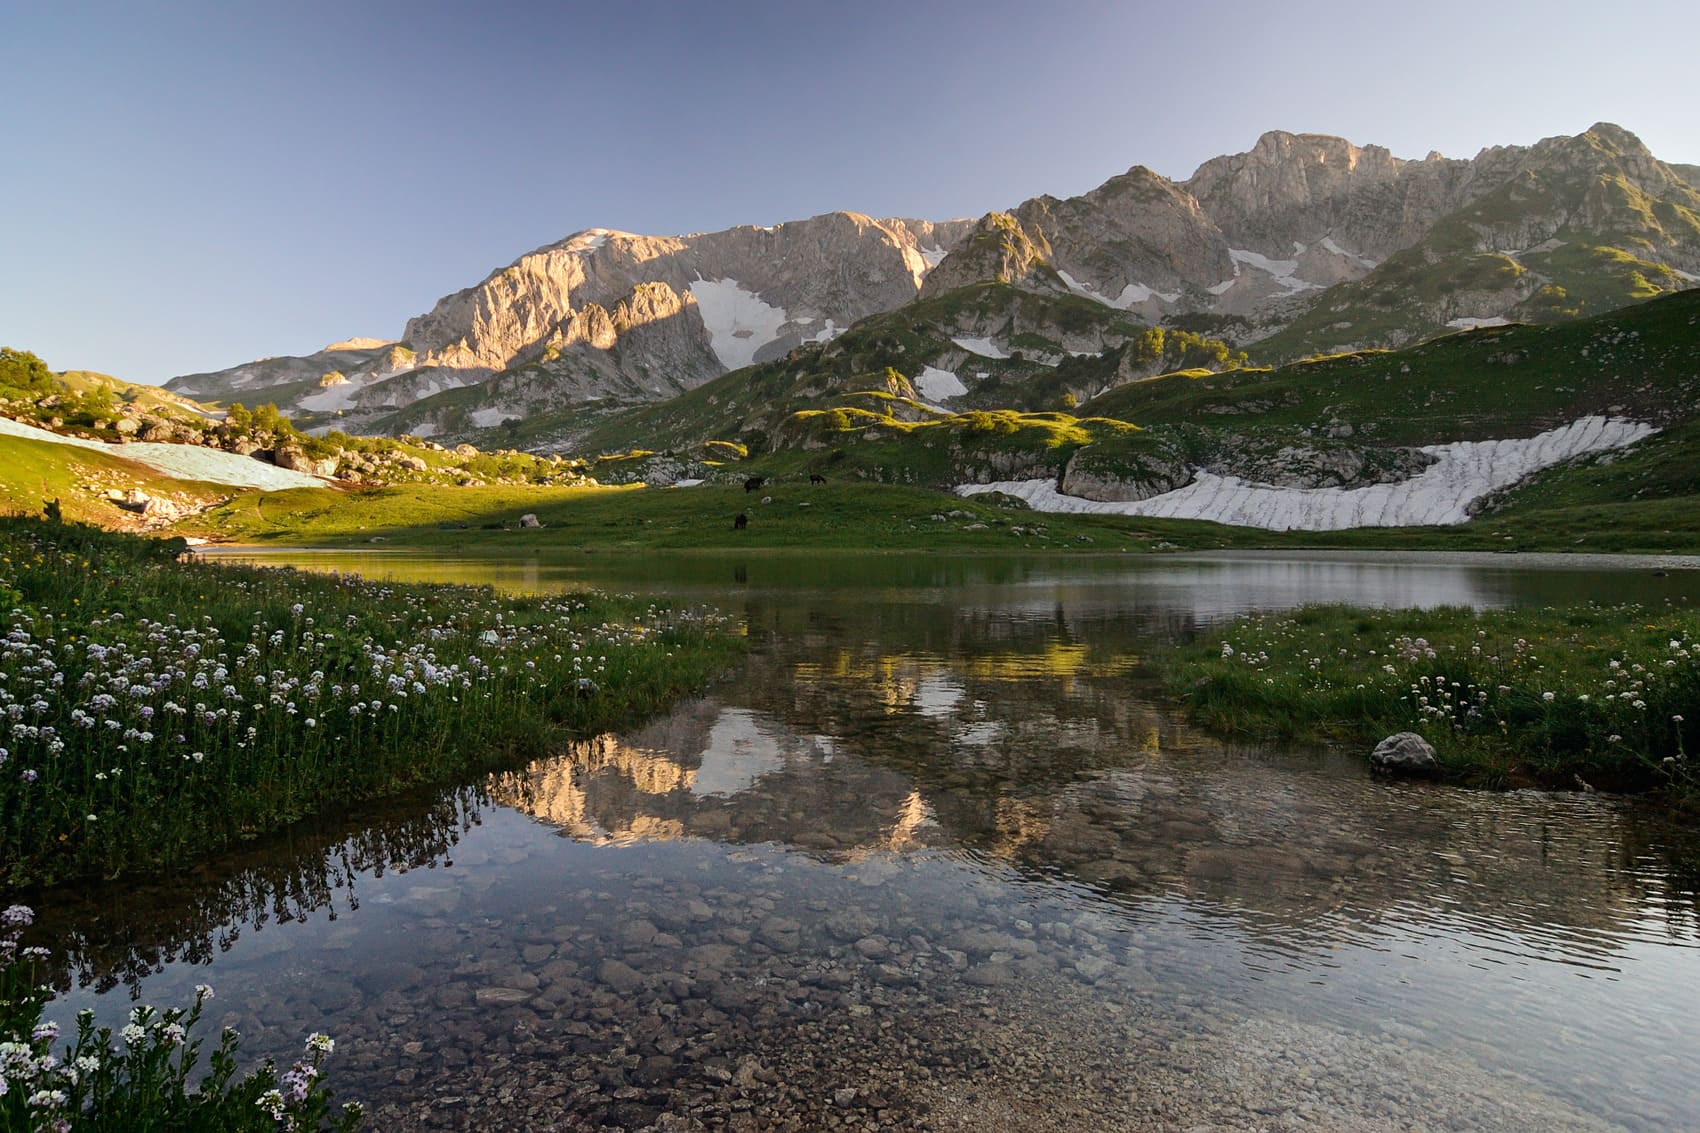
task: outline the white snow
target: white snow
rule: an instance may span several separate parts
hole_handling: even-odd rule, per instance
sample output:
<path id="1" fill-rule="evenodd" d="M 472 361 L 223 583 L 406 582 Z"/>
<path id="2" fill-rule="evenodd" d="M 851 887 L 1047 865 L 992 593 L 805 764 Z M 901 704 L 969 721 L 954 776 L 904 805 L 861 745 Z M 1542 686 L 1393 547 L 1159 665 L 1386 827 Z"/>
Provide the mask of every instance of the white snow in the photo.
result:
<path id="1" fill-rule="evenodd" d="M 849 328 L 837 326 L 834 320 L 827 318 L 824 328 L 813 335 L 803 339 L 803 341 L 822 343 L 828 342 L 845 332 Z M 803 319 L 798 322 L 812 322 L 812 319 Z"/>
<path id="2" fill-rule="evenodd" d="M 1324 238 L 1320 243 L 1325 250 L 1333 254 L 1350 260 L 1367 269 L 1372 269 L 1379 266 L 1379 262 L 1346 250 L 1338 244 L 1330 236 Z"/>
<path id="3" fill-rule="evenodd" d="M 0 418 L 0 434 L 104 452 L 109 455 L 143 464 L 172 477 L 268 490 L 324 486 L 326 480 L 309 474 L 285 469 L 245 456 L 195 445 L 143 442 L 116 444 L 63 436 L 6 418 Z"/>
<path id="4" fill-rule="evenodd" d="M 1069 273 L 1060 270 L 1056 272 L 1072 293 L 1091 299 L 1113 308 L 1124 310 L 1155 297 L 1167 303 L 1177 302 L 1180 293 L 1162 293 L 1142 283 L 1128 283 L 1117 296 L 1112 298 L 1102 294 L 1094 284 L 1077 282 Z"/>
<path id="5" fill-rule="evenodd" d="M 1468 520 L 1468 505 L 1545 467 L 1581 454 L 1629 445 L 1656 432 L 1652 425 L 1623 419 L 1589 417 L 1535 437 L 1424 446 L 1438 460 L 1413 479 L 1353 489 L 1309 489 L 1273 487 L 1203 472 L 1188 486 L 1142 501 L 1095 501 L 1060 493 L 1052 479 L 961 485 L 955 491 L 961 496 L 997 491 L 1021 497 L 1038 511 L 1190 518 L 1275 530 L 1330 530 L 1374 526 L 1455 525 Z"/>
<path id="6" fill-rule="evenodd" d="M 679 488 L 694 487 L 703 484 L 705 481 L 699 478 L 686 478 L 677 480 L 673 483 L 672 487 Z"/>
<path id="7" fill-rule="evenodd" d="M 755 293 L 744 288 L 735 279 L 705 280 L 698 278 L 689 285 L 705 327 L 710 335 L 712 352 L 728 370 L 751 365 L 758 350 L 779 337 L 781 326 L 790 319 L 785 309 L 769 305 Z"/>
<path id="8" fill-rule="evenodd" d="M 1237 281 L 1237 276 L 1210 286 L 1205 289 L 1212 294 L 1219 296 L 1222 295 L 1232 287 Z"/>
<path id="9" fill-rule="evenodd" d="M 941 369 L 928 364 L 914 381 L 914 385 L 918 393 L 924 398 L 935 401 L 963 395 L 968 392 L 966 387 L 960 380 L 955 372 Z"/>
<path id="10" fill-rule="evenodd" d="M 953 337 L 952 342 L 962 349 L 983 357 L 995 359 L 1006 359 L 1011 356 L 990 338 Z"/>
<path id="11" fill-rule="evenodd" d="M 613 234 L 613 230 L 598 228 L 593 228 L 580 233 L 571 238 L 566 249 L 575 252 L 588 253 L 600 248 L 605 245 L 609 236 Z"/>
<path id="12" fill-rule="evenodd" d="M 1462 317 L 1449 320 L 1447 326 L 1465 330 L 1477 329 L 1487 327 L 1497 327 L 1509 325 L 1508 319 L 1496 316 L 1484 318 Z"/>
<path id="13" fill-rule="evenodd" d="M 1693 283 L 1700 282 L 1700 277 L 1685 271 L 1673 267 L 1669 269 L 1681 279 Z"/>
<path id="14" fill-rule="evenodd" d="M 1270 275 L 1277 285 L 1291 293 L 1319 289 L 1319 285 L 1298 279 L 1294 275 L 1298 267 L 1297 260 L 1274 260 L 1255 252 L 1241 249 L 1230 249 L 1230 256 L 1237 266 L 1242 265 L 1253 267 Z"/>
<path id="15" fill-rule="evenodd" d="M 470 419 L 475 426 L 481 428 L 495 427 L 514 415 L 513 411 L 499 407 L 487 407 L 472 411 L 469 415 Z"/>
<path id="16" fill-rule="evenodd" d="M 324 388 L 318 392 L 300 398 L 296 403 L 299 408 L 316 412 L 327 412 L 350 409 L 354 406 L 357 396 L 365 388 L 365 384 L 351 380 L 346 382 Z"/>
<path id="17" fill-rule="evenodd" d="M 948 253 L 944 248 L 933 246 L 935 247 L 924 247 L 917 250 L 929 269 L 937 266 Z"/>

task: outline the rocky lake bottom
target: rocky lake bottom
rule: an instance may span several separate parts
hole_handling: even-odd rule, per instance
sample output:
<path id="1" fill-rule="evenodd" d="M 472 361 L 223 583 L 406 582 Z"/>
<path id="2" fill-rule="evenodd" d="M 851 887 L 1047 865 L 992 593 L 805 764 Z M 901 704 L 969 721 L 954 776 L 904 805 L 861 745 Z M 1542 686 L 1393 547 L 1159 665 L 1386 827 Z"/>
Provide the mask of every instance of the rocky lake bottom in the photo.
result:
<path id="1" fill-rule="evenodd" d="M 240 1029 L 248 1055 L 290 1058 L 307 1031 L 328 1030 L 339 1044 L 328 1068 L 339 1098 L 366 1102 L 372 1130 L 790 1129 L 1041 1130 L 1657 1130 L 1700 1127 L 1687 1053 L 1700 1039 L 1699 852 L 1684 833 L 1609 796 L 1522 791 L 1499 795 L 1374 780 L 1358 753 L 1233 747 L 1198 733 L 1168 711 L 1139 662 L 1156 641 L 1206 625 L 1227 606 L 1287 603 L 1312 584 L 1461 601 L 1532 600 L 1613 580 L 1513 579 L 1501 568 L 1352 564 L 1164 574 L 937 567 L 946 578 L 832 589 L 800 584 L 676 585 L 745 619 L 754 648 L 742 672 L 645 727 L 581 742 L 518 771 L 322 823 L 171 882 L 68 894 L 40 911 L 63 964 L 58 1019 L 85 1005 L 118 1022 L 133 1001 L 187 1002 L 197 982 L 216 987 L 208 1019 Z"/>

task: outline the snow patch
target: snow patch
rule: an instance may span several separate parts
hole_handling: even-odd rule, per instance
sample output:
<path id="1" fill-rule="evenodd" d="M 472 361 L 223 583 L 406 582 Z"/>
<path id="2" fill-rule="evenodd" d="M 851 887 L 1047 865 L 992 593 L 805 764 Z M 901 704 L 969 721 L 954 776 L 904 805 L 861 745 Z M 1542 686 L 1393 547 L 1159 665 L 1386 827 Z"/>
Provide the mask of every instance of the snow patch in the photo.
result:
<path id="1" fill-rule="evenodd" d="M 942 400 L 962 395 L 968 392 L 966 387 L 954 372 L 927 365 L 922 372 L 913 382 L 918 393 L 924 398 L 935 401 Z"/>
<path id="2" fill-rule="evenodd" d="M 267 490 L 322 486 L 327 482 L 319 477 L 282 468 L 245 456 L 195 445 L 146 442 L 114 444 L 60 435 L 6 418 L 0 418 L 0 434 L 92 450 L 139 463 L 176 478 Z"/>
<path id="3" fill-rule="evenodd" d="M 1093 284 L 1077 282 L 1068 272 L 1058 270 L 1058 275 L 1073 294 L 1094 300 L 1112 308 L 1125 310 L 1156 297 L 1166 303 L 1175 303 L 1180 297 L 1179 293 L 1163 293 L 1141 283 L 1128 283 L 1114 299 L 1104 295 Z"/>
<path id="4" fill-rule="evenodd" d="M 1497 327 L 1509 325 L 1509 320 L 1496 316 L 1485 318 L 1462 317 L 1449 320 L 1446 324 L 1447 326 L 1463 330 L 1469 330 L 1487 327 Z"/>
<path id="5" fill-rule="evenodd" d="M 811 336 L 802 340 L 806 342 L 826 343 L 844 333 L 849 328 L 836 326 L 834 320 L 827 318 L 823 329 Z M 813 322 L 811 319 L 797 321 L 804 322 Z"/>
<path id="6" fill-rule="evenodd" d="M 1372 269 L 1378 266 L 1380 262 L 1348 251 L 1335 242 L 1331 236 L 1325 238 L 1320 242 L 1322 248 L 1335 255 L 1350 260 L 1367 269 Z"/>
<path id="7" fill-rule="evenodd" d="M 948 253 L 944 248 L 933 246 L 935 247 L 924 247 L 918 249 L 919 254 L 926 264 L 929 270 L 937 266 Z"/>
<path id="8" fill-rule="evenodd" d="M 711 348 L 723 366 L 730 370 L 752 365 L 757 350 L 780 337 L 780 327 L 790 319 L 785 310 L 767 303 L 733 279 L 705 280 L 699 278 L 689 284 L 689 289 L 698 306 L 699 314 L 711 338 Z"/>
<path id="9" fill-rule="evenodd" d="M 675 488 L 683 488 L 699 486 L 705 482 L 702 478 L 683 478 L 675 481 L 671 486 Z"/>
<path id="10" fill-rule="evenodd" d="M 1694 283 L 1700 283 L 1700 277 L 1677 268 L 1671 267 L 1672 273 L 1687 282 Z"/>
<path id="11" fill-rule="evenodd" d="M 1255 252 L 1241 249 L 1230 249 L 1230 256 L 1235 264 L 1253 267 L 1268 274 L 1280 287 L 1291 293 L 1320 289 L 1319 285 L 1295 278 L 1294 274 L 1299 266 L 1297 260 L 1274 260 Z M 1295 244 L 1302 251 L 1303 246 Z"/>
<path id="12" fill-rule="evenodd" d="M 1220 296 L 1226 293 L 1237 281 L 1237 276 L 1210 286 L 1205 290 L 1214 295 Z"/>
<path id="13" fill-rule="evenodd" d="M 497 426 L 513 415 L 510 411 L 500 407 L 488 407 L 472 411 L 469 415 L 470 419 L 474 426 L 481 428 L 488 428 Z"/>
<path id="14" fill-rule="evenodd" d="M 1141 501 L 1095 501 L 1060 493 L 1053 478 L 963 485 L 955 489 L 962 496 L 997 491 L 1020 497 L 1037 511 L 1189 518 L 1274 530 L 1331 530 L 1377 526 L 1451 525 L 1467 522 L 1471 503 L 1550 465 L 1584 454 L 1629 445 L 1657 432 L 1650 424 L 1595 416 L 1528 438 L 1429 445 L 1420 450 L 1436 457 L 1437 462 L 1407 481 L 1350 489 L 1279 488 L 1203 472 L 1184 488 Z"/>
<path id="15" fill-rule="evenodd" d="M 994 359 L 1006 359 L 1011 356 L 990 338 L 953 337 L 951 341 L 962 349 L 979 356 Z"/>

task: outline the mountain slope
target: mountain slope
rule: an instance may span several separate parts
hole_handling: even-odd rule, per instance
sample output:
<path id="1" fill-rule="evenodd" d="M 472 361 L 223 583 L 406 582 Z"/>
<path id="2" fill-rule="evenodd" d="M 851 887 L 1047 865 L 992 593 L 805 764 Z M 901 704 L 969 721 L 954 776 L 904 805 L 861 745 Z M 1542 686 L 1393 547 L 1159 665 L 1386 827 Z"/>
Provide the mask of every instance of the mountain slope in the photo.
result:
<path id="1" fill-rule="evenodd" d="M 269 359 L 224 371 L 174 379 L 171 388 L 208 400 L 274 401 L 307 427 L 487 440 L 484 429 L 558 445 L 645 404 L 662 404 L 730 371 L 782 360 L 796 349 L 830 342 L 859 320 L 887 316 L 924 324 L 934 316 L 914 305 L 996 284 L 1053 304 L 1069 298 L 1103 307 L 1106 317 L 1223 339 L 1265 361 L 1406 344 L 1462 327 L 1581 317 L 1700 283 L 1700 195 L 1692 168 L 1662 165 L 1625 129 L 1602 123 L 1577 136 L 1486 149 L 1470 159 L 1401 160 L 1383 149 L 1324 135 L 1269 132 L 1248 152 L 1211 159 L 1181 183 L 1138 166 L 1077 197 L 1042 196 L 974 221 L 877 220 L 851 212 L 773 226 L 661 238 L 593 228 L 531 252 L 410 321 L 399 343 L 357 339 L 302 358 Z M 985 337 L 959 326 L 931 345 L 886 363 L 918 383 L 930 368 L 953 376 L 973 404 L 992 396 L 973 374 L 995 377 L 1012 368 L 948 354 L 942 341 Z M 1032 382 L 1002 383 L 1014 406 L 1038 407 Z M 1049 393 L 1089 396 L 1097 390 L 1053 381 Z M 1087 348 L 1052 339 L 1060 361 Z"/>
<path id="2" fill-rule="evenodd" d="M 746 227 L 681 237 L 653 237 L 594 228 L 529 253 L 471 287 L 442 298 L 431 311 L 409 321 L 400 346 L 373 343 L 358 352 L 333 347 L 305 358 L 268 360 L 222 372 L 176 378 L 168 386 L 206 399 L 265 394 L 308 425 L 337 419 L 340 428 L 357 430 L 382 416 L 443 391 L 482 384 L 497 373 L 532 364 L 559 403 L 588 400 L 653 401 L 678 394 L 730 369 L 781 354 L 805 341 L 827 341 L 858 319 L 914 299 L 923 277 L 968 223 L 874 219 L 854 213 L 833 213 L 767 228 Z M 496 424 L 506 410 L 486 405 L 481 425 Z"/>

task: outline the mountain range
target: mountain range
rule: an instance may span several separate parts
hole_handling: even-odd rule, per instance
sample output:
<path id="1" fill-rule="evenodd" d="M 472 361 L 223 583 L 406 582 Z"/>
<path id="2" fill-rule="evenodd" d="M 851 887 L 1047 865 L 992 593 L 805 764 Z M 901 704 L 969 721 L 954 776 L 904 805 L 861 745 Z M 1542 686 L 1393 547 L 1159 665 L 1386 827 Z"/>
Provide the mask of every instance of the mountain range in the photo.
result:
<path id="1" fill-rule="evenodd" d="M 275 403 L 304 426 L 351 432 L 521 443 L 539 451 L 643 439 L 643 421 L 665 433 L 668 404 L 715 381 L 694 419 L 721 432 L 771 434 L 788 408 L 833 392 L 882 387 L 950 409 L 1070 407 L 1126 382 L 1187 364 L 1211 369 L 1415 342 L 1463 328 L 1573 319 L 1700 284 L 1700 168 L 1662 163 L 1629 131 L 1603 122 L 1578 135 L 1486 149 L 1471 159 L 1400 160 L 1383 148 L 1318 134 L 1265 133 L 1248 152 L 1208 160 L 1186 181 L 1171 181 L 1140 165 L 1075 198 L 1038 197 L 976 220 L 875 219 L 847 211 L 774 225 L 666 238 L 589 228 L 527 254 L 409 321 L 399 340 L 353 339 L 303 357 L 273 358 L 171 380 L 168 389 L 203 400 Z M 714 379 L 747 371 L 744 396 Z M 669 444 L 710 440 L 672 431 Z"/>

